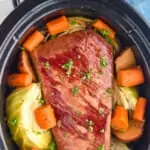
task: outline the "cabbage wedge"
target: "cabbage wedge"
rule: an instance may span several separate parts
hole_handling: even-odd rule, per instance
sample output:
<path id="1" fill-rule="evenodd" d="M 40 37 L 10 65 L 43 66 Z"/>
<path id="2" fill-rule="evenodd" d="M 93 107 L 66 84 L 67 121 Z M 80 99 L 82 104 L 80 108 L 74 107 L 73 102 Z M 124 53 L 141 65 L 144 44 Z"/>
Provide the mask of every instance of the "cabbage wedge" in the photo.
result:
<path id="1" fill-rule="evenodd" d="M 42 105 L 39 101 L 41 98 L 41 88 L 40 84 L 34 82 L 31 86 L 27 87 L 20 88 L 15 90 L 8 96 L 7 100 L 6 109 L 6 113 L 8 124 L 9 127 L 14 140 L 19 147 L 23 150 L 27 150 L 33 148 L 44 149 L 48 149 L 48 147 L 51 141 L 51 135 L 50 131 L 47 131 L 40 128 L 36 122 L 34 116 L 34 110 L 40 106 Z"/>

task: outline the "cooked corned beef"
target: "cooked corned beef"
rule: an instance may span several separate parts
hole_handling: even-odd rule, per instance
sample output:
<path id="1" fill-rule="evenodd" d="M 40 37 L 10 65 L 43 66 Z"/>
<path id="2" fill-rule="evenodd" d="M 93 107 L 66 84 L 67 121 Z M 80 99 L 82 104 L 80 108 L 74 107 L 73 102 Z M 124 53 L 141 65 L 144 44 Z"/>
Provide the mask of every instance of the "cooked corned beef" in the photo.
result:
<path id="1" fill-rule="evenodd" d="M 83 31 L 80 31 L 54 39 L 49 41 L 32 52 L 32 58 L 33 58 L 37 73 L 39 74 L 42 84 L 43 94 L 47 104 L 51 104 L 53 106 L 57 120 L 57 127 L 53 128 L 52 132 L 54 136 L 59 150 L 100 150 L 104 145 L 105 150 L 109 150 L 110 140 L 110 125 L 112 102 L 112 96 L 111 92 L 113 75 L 113 58 L 112 49 L 98 34 L 91 30 L 87 30 Z"/>

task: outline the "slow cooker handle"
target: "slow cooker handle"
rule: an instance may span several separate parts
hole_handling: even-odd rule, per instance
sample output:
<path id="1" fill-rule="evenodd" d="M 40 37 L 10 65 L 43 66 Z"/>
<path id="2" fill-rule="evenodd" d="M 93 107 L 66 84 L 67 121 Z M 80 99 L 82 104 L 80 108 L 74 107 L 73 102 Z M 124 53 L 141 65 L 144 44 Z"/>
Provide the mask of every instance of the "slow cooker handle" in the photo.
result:
<path id="1" fill-rule="evenodd" d="M 12 1 L 14 8 L 18 7 L 21 3 L 20 0 L 12 0 Z"/>

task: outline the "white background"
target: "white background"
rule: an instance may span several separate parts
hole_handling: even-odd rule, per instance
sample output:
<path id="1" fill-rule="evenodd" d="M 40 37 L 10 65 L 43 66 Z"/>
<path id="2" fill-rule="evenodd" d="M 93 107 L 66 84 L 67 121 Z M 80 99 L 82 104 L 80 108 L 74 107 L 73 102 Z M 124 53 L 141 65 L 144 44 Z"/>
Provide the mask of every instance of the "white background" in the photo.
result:
<path id="1" fill-rule="evenodd" d="M 3 19 L 4 21 L 4 19 L 13 9 L 12 1 L 10 0 L 0 0 L 0 23 L 1 23 Z"/>

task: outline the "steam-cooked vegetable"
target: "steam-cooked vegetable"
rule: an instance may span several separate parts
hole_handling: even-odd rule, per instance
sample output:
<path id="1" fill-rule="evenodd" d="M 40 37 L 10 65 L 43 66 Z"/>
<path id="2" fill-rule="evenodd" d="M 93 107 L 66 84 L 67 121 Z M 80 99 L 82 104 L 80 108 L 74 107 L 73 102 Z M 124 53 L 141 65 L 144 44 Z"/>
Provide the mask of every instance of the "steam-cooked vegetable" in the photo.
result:
<path id="1" fill-rule="evenodd" d="M 35 117 L 36 120 L 39 126 L 43 129 L 48 129 L 52 128 L 56 126 L 56 118 L 54 113 L 54 109 L 50 106 L 52 105 L 46 105 L 42 106 L 38 108 L 34 111 Z"/>
<path id="2" fill-rule="evenodd" d="M 40 107 L 42 105 L 38 102 L 41 98 L 41 89 L 40 84 L 37 84 L 35 83 L 27 87 L 17 89 L 10 94 L 7 99 L 6 109 L 6 113 L 8 122 L 8 125 L 12 134 L 13 138 L 16 143 L 21 149 L 26 150 L 33 148 L 46 149 L 48 149 L 48 146 L 51 141 L 51 136 L 50 132 L 46 130 L 42 130 L 38 125 L 35 120 L 34 116 L 34 112 L 36 108 Z"/>
<path id="3" fill-rule="evenodd" d="M 69 27 L 69 23 L 66 17 L 67 16 L 62 16 L 58 18 L 50 21 L 47 23 L 47 27 L 50 34 L 51 35 L 55 35 L 62 32 L 67 30 L 68 28 L 69 30 L 70 25 Z"/>
<path id="4" fill-rule="evenodd" d="M 113 100 L 113 108 L 115 105 L 119 105 L 123 106 L 126 110 L 134 110 L 136 106 L 138 96 L 138 92 L 136 88 L 135 87 L 129 88 L 116 86 L 118 85 L 116 83 L 114 87 Z"/>
<path id="5" fill-rule="evenodd" d="M 36 31 L 30 35 L 24 43 L 23 46 L 26 50 L 31 52 L 34 48 L 38 46 L 44 39 L 44 35 L 40 32 L 38 31 Z"/>
<path id="6" fill-rule="evenodd" d="M 114 86 L 113 99 L 113 108 L 115 108 L 115 105 L 119 105 L 123 106 L 126 110 L 129 110 L 130 109 L 128 101 L 124 94 L 117 85 Z"/>
<path id="7" fill-rule="evenodd" d="M 144 120 L 144 116 L 146 107 L 147 100 L 145 98 L 141 97 L 139 97 L 138 100 L 136 107 L 133 114 L 133 119 L 139 121 L 143 121 Z"/>
<path id="8" fill-rule="evenodd" d="M 129 110 L 134 110 L 136 106 L 138 96 L 139 96 L 137 89 L 135 87 L 129 88 L 124 87 L 120 87 L 121 92 L 123 93 L 127 100 L 129 105 Z"/>
<path id="9" fill-rule="evenodd" d="M 19 57 L 18 66 L 18 70 L 22 73 L 27 73 L 32 76 L 32 80 L 35 81 L 36 81 L 36 77 L 30 62 L 29 57 L 26 51 L 21 51 Z"/>
<path id="10" fill-rule="evenodd" d="M 130 150 L 126 144 L 117 139 L 113 137 L 111 139 L 111 145 L 110 150 Z"/>
<path id="11" fill-rule="evenodd" d="M 14 73 L 16 74 L 12 74 L 8 76 L 8 85 L 12 87 L 23 87 L 28 86 L 32 84 L 32 76 L 26 73 Z"/>
<path id="12" fill-rule="evenodd" d="M 128 113 L 127 109 L 126 111 L 124 107 L 120 106 L 116 106 L 113 117 L 111 121 L 111 124 L 112 128 L 118 131 L 122 131 L 123 129 L 123 131 L 127 129 L 128 127 Z"/>
<path id="13" fill-rule="evenodd" d="M 107 35 L 110 39 L 114 39 L 115 38 L 115 34 L 116 34 L 114 30 L 113 30 L 106 24 L 101 20 L 99 18 L 93 25 L 94 27 L 102 32 L 103 32 L 103 34 Z"/>
<path id="14" fill-rule="evenodd" d="M 133 67 L 133 68 L 122 70 L 120 70 L 117 74 L 117 79 L 118 85 L 126 87 L 133 87 L 141 84 L 144 83 L 144 77 L 142 69 L 138 67 Z"/>
<path id="15" fill-rule="evenodd" d="M 72 33 L 76 31 L 85 30 L 87 27 L 87 25 L 91 24 L 93 21 L 90 19 L 82 17 L 68 17 L 68 21 L 69 21 L 70 28 L 64 32 L 58 35 L 59 36 L 61 36 Z"/>
<path id="16" fill-rule="evenodd" d="M 128 68 L 136 65 L 136 59 L 133 52 L 131 48 L 128 48 L 124 50 L 121 54 L 121 55 L 116 58 L 115 62 L 116 68 L 117 73 L 119 70 L 126 69 Z"/>
<path id="17" fill-rule="evenodd" d="M 130 120 L 129 123 L 129 127 L 126 131 L 122 132 L 123 131 L 118 131 L 114 130 L 113 133 L 117 138 L 125 142 L 131 142 L 138 139 L 142 134 L 143 132 L 144 122 L 140 122 L 132 120 Z"/>

